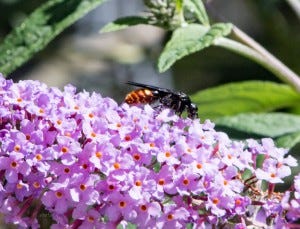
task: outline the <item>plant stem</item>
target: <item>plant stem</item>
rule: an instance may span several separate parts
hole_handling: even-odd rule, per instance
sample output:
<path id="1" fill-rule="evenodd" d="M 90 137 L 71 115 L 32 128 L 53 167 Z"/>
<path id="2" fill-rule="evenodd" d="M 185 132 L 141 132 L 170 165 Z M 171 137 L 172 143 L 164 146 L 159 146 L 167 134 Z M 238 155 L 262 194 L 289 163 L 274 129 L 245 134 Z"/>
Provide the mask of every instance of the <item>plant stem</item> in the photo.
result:
<path id="1" fill-rule="evenodd" d="M 220 46 L 239 54 L 252 60 L 263 66 L 275 75 L 281 80 L 286 83 L 292 86 L 296 91 L 300 93 L 300 79 L 298 75 L 291 70 L 280 61 L 276 58 L 260 45 L 247 35 L 236 27 L 234 27 L 233 32 L 236 37 L 244 43 L 235 41 L 231 39 L 225 38 L 220 38 L 216 40 L 214 44 L 217 46 Z"/>
<path id="2" fill-rule="evenodd" d="M 298 0 L 286 0 L 287 2 L 293 10 L 294 10 L 300 20 L 300 1 Z"/>

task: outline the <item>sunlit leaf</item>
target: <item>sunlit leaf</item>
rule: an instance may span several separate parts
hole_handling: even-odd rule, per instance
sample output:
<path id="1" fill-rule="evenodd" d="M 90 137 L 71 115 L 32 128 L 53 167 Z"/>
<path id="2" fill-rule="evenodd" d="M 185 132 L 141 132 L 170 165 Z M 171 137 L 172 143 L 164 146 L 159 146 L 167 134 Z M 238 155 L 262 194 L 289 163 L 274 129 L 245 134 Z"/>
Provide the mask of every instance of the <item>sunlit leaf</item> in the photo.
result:
<path id="1" fill-rule="evenodd" d="M 290 133 L 300 132 L 300 116 L 284 113 L 263 113 L 259 114 L 251 113 L 247 113 L 245 114 L 241 114 L 234 116 L 229 116 L 221 117 L 215 120 L 215 122 L 218 126 L 222 126 L 234 129 L 242 132 L 264 136 L 271 137 L 278 137 Z"/>
<path id="2" fill-rule="evenodd" d="M 191 96 L 193 102 L 197 104 L 199 108 L 199 114 L 202 119 L 211 118 L 209 119 L 214 119 L 218 117 L 248 112 L 264 112 L 296 106 L 299 106 L 300 102 L 300 95 L 287 85 L 263 81 L 244 81 L 246 82 L 231 83 L 201 91 Z"/>
<path id="3" fill-rule="evenodd" d="M 300 143 L 300 131 L 298 132 L 297 132 L 280 137 L 276 139 L 276 142 L 278 146 L 286 148 L 291 148 L 293 147 L 299 143 Z"/>
<path id="4" fill-rule="evenodd" d="M 193 13 L 197 18 L 203 25 L 208 26 L 209 24 L 209 19 L 207 14 L 206 11 L 205 7 L 202 1 L 203 0 L 186 0 L 185 3 L 185 5 L 191 13 Z"/>
<path id="5" fill-rule="evenodd" d="M 104 26 L 100 31 L 100 33 L 104 33 L 116 31 L 120 30 L 133 26 L 141 24 L 148 24 L 148 19 L 144 17 L 136 16 L 130 16 L 126 17 L 120 18 Z"/>
<path id="6" fill-rule="evenodd" d="M 219 38 L 228 35 L 231 31 L 232 26 L 228 23 L 218 23 L 210 27 L 197 24 L 190 24 L 184 27 L 181 27 L 175 30 L 171 38 L 168 42 L 162 53 L 159 58 L 158 65 L 159 72 L 163 72 L 170 68 L 175 62 L 185 56 L 201 50 L 211 45 Z"/>

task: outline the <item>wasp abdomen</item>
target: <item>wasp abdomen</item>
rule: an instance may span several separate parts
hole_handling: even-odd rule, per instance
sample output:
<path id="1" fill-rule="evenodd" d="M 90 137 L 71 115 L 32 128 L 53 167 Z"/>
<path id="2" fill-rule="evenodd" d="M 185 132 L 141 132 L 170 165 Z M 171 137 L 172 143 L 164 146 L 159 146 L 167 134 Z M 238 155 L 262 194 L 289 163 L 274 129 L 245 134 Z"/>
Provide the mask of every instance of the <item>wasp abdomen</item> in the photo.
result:
<path id="1" fill-rule="evenodd" d="M 153 99 L 154 96 L 151 90 L 147 89 L 140 89 L 133 91 L 127 94 L 125 98 L 125 102 L 129 104 L 149 103 L 151 103 Z"/>

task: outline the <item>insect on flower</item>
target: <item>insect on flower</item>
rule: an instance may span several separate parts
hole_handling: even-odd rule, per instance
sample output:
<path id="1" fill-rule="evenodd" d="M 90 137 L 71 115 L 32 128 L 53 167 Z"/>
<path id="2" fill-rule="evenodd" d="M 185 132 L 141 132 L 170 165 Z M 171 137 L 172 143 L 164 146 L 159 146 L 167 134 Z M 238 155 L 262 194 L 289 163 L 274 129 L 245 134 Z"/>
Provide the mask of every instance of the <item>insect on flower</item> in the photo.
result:
<path id="1" fill-rule="evenodd" d="M 147 104 L 145 103 L 151 104 L 157 102 L 166 107 L 173 109 L 177 114 L 181 115 L 185 109 L 187 111 L 188 117 L 194 119 L 198 117 L 198 112 L 197 114 L 198 109 L 196 105 L 192 103 L 188 95 L 182 92 L 172 91 L 173 90 L 158 87 L 139 83 L 128 81 L 127 84 L 128 84 L 140 87 L 139 89 L 132 91 L 125 96 L 125 102 L 129 104 Z"/>

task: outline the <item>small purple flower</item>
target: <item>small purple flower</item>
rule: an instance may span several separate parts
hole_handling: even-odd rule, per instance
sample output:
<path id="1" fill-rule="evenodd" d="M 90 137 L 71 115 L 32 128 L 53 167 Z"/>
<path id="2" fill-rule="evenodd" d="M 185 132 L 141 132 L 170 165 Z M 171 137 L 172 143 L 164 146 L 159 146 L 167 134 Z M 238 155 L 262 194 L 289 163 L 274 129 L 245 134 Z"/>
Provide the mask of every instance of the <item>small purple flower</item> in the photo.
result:
<path id="1" fill-rule="evenodd" d="M 149 105 L 133 106 L 126 104 L 119 105 L 113 100 L 94 93 L 82 92 L 76 93 L 76 88 L 70 85 L 65 87 L 63 91 L 36 81 L 22 81 L 18 83 L 0 78 L 0 213 L 3 214 L 7 223 L 17 224 L 24 228 L 39 228 L 38 216 L 45 214 L 55 222 L 50 228 L 106 228 L 125 227 L 132 224 L 142 228 L 187 228 L 228 227 L 242 228 L 258 225 L 265 227 L 271 226 L 284 228 L 295 221 L 299 220 L 300 176 L 295 177 L 293 188 L 284 194 L 274 192 L 275 185 L 291 174 L 290 167 L 297 166 L 297 161 L 284 149 L 276 147 L 272 139 L 263 139 L 259 141 L 249 139 L 245 142 L 231 140 L 225 133 L 216 131 L 212 122 L 207 120 L 202 123 L 197 119 L 181 118 L 169 109 L 155 109 Z M 268 181 L 268 190 L 263 190 L 262 180 Z M 257 156 L 263 157 L 262 165 L 256 165 Z M 251 172 L 251 178 L 243 178 Z"/>

